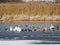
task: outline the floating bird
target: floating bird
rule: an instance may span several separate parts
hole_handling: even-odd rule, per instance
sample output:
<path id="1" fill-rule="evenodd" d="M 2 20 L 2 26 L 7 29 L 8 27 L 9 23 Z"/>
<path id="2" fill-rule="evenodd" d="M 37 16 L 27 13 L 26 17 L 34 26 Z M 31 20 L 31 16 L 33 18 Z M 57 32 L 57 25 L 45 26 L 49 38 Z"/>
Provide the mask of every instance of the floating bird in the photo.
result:
<path id="1" fill-rule="evenodd" d="M 18 26 L 20 25 L 18 25 L 12 30 L 19 32 L 21 32 L 22 29 Z"/>
<path id="2" fill-rule="evenodd" d="M 54 27 L 51 23 L 50 29 L 51 31 L 54 30 Z"/>
<path id="3" fill-rule="evenodd" d="M 13 29 L 11 25 L 10 27 L 10 31 L 13 31 Z"/>

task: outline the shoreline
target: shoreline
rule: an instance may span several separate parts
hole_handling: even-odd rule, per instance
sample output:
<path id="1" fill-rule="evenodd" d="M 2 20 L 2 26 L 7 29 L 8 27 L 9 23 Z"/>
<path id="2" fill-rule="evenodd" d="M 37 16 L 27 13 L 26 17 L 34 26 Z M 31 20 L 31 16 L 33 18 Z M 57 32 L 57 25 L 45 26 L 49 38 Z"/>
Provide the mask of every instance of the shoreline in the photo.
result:
<path id="1" fill-rule="evenodd" d="M 60 25 L 60 21 L 15 21 L 11 22 L 0 22 L 0 24 L 49 24 Z"/>

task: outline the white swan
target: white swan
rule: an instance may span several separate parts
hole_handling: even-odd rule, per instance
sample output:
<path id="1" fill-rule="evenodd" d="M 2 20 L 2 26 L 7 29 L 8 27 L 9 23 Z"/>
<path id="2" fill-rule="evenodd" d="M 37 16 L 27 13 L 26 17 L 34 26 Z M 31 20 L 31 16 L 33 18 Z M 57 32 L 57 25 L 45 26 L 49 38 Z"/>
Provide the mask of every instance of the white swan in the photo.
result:
<path id="1" fill-rule="evenodd" d="M 13 29 L 11 25 L 10 27 L 10 31 L 13 31 Z"/>
<path id="2" fill-rule="evenodd" d="M 18 25 L 12 30 L 14 31 L 21 32 L 22 29 L 18 26 L 20 25 Z"/>
<path id="3" fill-rule="evenodd" d="M 54 27 L 51 23 L 50 29 L 51 31 L 54 30 Z"/>

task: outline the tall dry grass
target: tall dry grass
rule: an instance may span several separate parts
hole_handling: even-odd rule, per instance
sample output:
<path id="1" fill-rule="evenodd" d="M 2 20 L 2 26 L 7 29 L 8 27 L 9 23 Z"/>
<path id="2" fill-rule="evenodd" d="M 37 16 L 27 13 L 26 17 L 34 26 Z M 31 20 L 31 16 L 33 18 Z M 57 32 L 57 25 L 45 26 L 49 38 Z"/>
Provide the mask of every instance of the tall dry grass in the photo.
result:
<path id="1" fill-rule="evenodd" d="M 49 3 L 46 3 L 46 2 L 38 2 L 38 3 L 37 2 L 31 2 L 31 3 L 2 3 L 0 4 L 0 20 L 5 20 L 5 21 L 9 21 L 10 20 L 11 21 L 11 20 L 48 20 L 49 17 L 49 20 L 52 20 L 52 19 L 54 16 L 60 16 L 60 3 L 51 3 L 49 2 Z M 45 19 L 46 17 L 45 16 L 48 16 L 48 18 L 47 19 Z M 57 18 L 56 20 L 60 20 L 60 18 Z M 49 16 L 53 16 L 51 19 L 50 18 Z M 34 17 L 34 16 L 38 16 L 38 17 Z M 16 17 L 16 15 L 18 16 Z M 55 18 L 53 20 L 55 20 Z M 29 16 L 31 16 L 29 17 Z M 10 15 L 11 15 L 11 16 Z M 21 16 L 20 16 L 21 15 Z M 15 17 L 14 16 L 15 16 Z M 39 16 L 40 16 L 40 17 Z M 41 17 L 42 17 L 42 18 Z"/>
<path id="2" fill-rule="evenodd" d="M 17 14 L 22 14 L 35 15 L 60 15 L 60 4 L 54 3 L 11 3 L 13 4 L 9 3 L 3 3 L 1 4 L 0 5 L 0 15 L 17 15 L 15 14 L 19 15 Z"/>

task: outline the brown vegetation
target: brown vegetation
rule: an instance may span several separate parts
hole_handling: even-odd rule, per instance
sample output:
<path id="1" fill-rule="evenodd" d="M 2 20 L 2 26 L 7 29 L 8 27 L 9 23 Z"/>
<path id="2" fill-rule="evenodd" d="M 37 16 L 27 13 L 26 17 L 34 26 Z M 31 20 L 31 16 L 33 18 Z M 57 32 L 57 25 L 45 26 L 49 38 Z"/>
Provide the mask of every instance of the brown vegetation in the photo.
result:
<path id="1" fill-rule="evenodd" d="M 22 14 L 35 15 L 60 15 L 60 4 L 56 3 L 11 3 L 13 4 L 9 3 L 2 4 L 4 3 L 0 4 L 0 15 L 14 15 L 18 14 L 16 15 Z"/>
<path id="2" fill-rule="evenodd" d="M 15 20 L 20 20 L 18 21 L 23 20 L 32 20 L 34 21 L 37 20 L 39 21 L 44 20 L 42 21 L 46 20 L 60 20 L 60 18 L 55 18 L 54 17 L 54 16 L 58 16 L 59 17 L 60 15 L 60 3 L 50 3 L 40 2 L 36 3 L 38 2 L 33 3 L 35 2 L 31 3 L 33 2 L 29 3 L 1 3 L 0 6 L 0 20 L 2 21 L 3 20 L 7 21 L 8 19 L 8 21 Z M 55 19 L 52 19 L 53 17 Z M 48 19 L 47 17 L 48 15 Z M 17 17 L 16 18 L 16 16 L 17 16 Z M 50 18 L 51 16 L 51 19 Z"/>

